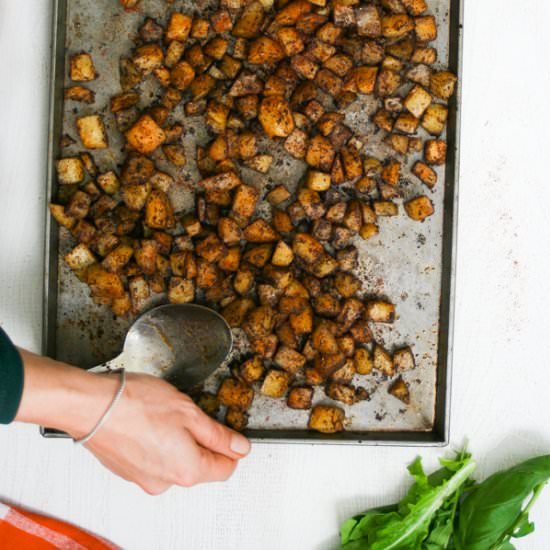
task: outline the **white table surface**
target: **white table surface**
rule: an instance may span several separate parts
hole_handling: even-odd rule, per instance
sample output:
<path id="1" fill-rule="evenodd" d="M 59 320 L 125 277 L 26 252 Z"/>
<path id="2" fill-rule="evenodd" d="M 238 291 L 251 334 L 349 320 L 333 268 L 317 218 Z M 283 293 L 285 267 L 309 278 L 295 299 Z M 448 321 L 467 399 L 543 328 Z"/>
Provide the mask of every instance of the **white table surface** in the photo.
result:
<path id="1" fill-rule="evenodd" d="M 481 476 L 538 453 L 550 452 L 548 330 L 550 255 L 550 179 L 548 175 L 550 112 L 550 43 L 548 39 L 550 4 L 545 0 L 466 0 L 464 28 L 464 69 L 456 317 L 452 406 L 452 446 L 460 446 L 466 437 L 479 461 Z M 405 467 L 419 452 L 431 466 L 443 450 L 436 449 L 271 445 L 257 445 L 228 483 L 173 490 L 153 498 L 105 471 L 85 450 L 73 447 L 69 441 L 42 440 L 34 426 L 14 426 L 0 428 L 0 499 L 63 518 L 105 536 L 126 549 L 247 550 L 327 550 L 334 547 L 338 525 L 345 517 L 371 506 L 391 501 L 404 493 L 406 482 Z M 0 323 L 19 345 L 38 351 L 41 341 L 42 269 L 50 2 L 39 0 L 0 0 Z M 522 549 L 547 549 L 550 545 L 550 487 L 533 510 L 538 531 L 516 545 Z"/>

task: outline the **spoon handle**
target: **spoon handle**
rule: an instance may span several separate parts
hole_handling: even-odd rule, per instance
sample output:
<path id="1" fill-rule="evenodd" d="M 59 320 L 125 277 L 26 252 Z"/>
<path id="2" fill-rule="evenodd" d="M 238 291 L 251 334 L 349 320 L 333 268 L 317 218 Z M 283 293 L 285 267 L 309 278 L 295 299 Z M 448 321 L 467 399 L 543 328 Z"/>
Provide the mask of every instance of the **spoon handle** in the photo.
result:
<path id="1" fill-rule="evenodd" d="M 103 373 L 108 372 L 119 369 L 124 367 L 124 353 L 122 353 L 111 360 L 104 363 L 95 367 L 88 369 L 88 372 L 95 373 Z"/>

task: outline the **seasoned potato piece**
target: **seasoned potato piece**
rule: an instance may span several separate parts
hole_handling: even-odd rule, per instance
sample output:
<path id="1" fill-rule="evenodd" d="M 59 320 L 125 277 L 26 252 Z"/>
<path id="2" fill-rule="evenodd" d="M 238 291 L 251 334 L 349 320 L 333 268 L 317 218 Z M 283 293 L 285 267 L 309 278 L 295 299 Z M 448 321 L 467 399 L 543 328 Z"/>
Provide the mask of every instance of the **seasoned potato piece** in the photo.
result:
<path id="1" fill-rule="evenodd" d="M 149 74 L 155 69 L 159 68 L 163 65 L 164 55 L 162 48 L 156 44 L 147 44 L 137 48 L 133 51 L 132 58 L 133 64 L 144 74 Z"/>
<path id="2" fill-rule="evenodd" d="M 400 0 L 410 14 L 417 16 L 421 14 L 427 10 L 427 5 L 425 0 Z"/>
<path id="3" fill-rule="evenodd" d="M 170 42 L 174 40 L 184 43 L 187 39 L 191 30 L 193 21 L 190 16 L 177 12 L 173 12 L 170 17 L 165 35 L 166 42 Z"/>
<path id="4" fill-rule="evenodd" d="M 256 37 L 259 33 L 265 17 L 265 10 L 260 2 L 254 1 L 246 6 L 233 27 L 232 34 L 236 37 L 251 39 Z"/>
<path id="5" fill-rule="evenodd" d="M 405 383 L 401 377 L 394 381 L 388 390 L 388 394 L 389 393 L 406 404 L 410 404 L 410 397 L 408 385 Z"/>
<path id="6" fill-rule="evenodd" d="M 327 434 L 340 432 L 344 430 L 345 413 L 343 409 L 334 406 L 318 405 L 313 408 L 311 413 L 308 425 L 309 428 Z"/>
<path id="7" fill-rule="evenodd" d="M 395 370 L 401 372 L 415 368 L 415 359 L 410 347 L 407 346 L 401 349 L 395 351 L 393 355 L 393 362 Z"/>
<path id="8" fill-rule="evenodd" d="M 239 368 L 239 375 L 246 383 L 250 384 L 258 380 L 262 377 L 264 373 L 264 369 L 263 362 L 260 356 L 257 355 L 245 361 Z"/>
<path id="9" fill-rule="evenodd" d="M 69 157 L 61 159 L 56 162 L 57 177 L 60 184 L 76 184 L 82 182 L 85 176 L 83 161 L 78 157 Z"/>
<path id="10" fill-rule="evenodd" d="M 272 223 L 275 229 L 281 233 L 289 233 L 293 230 L 293 226 L 289 215 L 285 212 L 276 208 L 272 213 Z"/>
<path id="11" fill-rule="evenodd" d="M 94 103 L 95 99 L 95 92 L 85 87 L 81 86 L 72 86 L 64 89 L 64 99 L 69 100 L 81 102 L 85 103 L 90 104 Z"/>
<path id="12" fill-rule="evenodd" d="M 245 185 L 239 185 L 234 196 L 231 212 L 231 216 L 237 223 L 240 227 L 244 227 L 254 212 L 257 203 L 259 199 L 259 192 L 253 187 Z M 233 175 L 240 184 L 240 181 L 234 173 Z"/>
<path id="13" fill-rule="evenodd" d="M 367 375 L 371 373 L 373 369 L 373 362 L 369 352 L 366 348 L 360 347 L 356 349 L 354 356 L 354 363 L 357 373 L 363 375 Z"/>
<path id="14" fill-rule="evenodd" d="M 244 298 L 240 299 L 236 299 L 225 307 L 222 311 L 222 315 L 226 320 L 230 327 L 234 328 L 238 327 L 240 328 L 249 311 L 254 308 L 254 302 L 248 298 Z"/>
<path id="15" fill-rule="evenodd" d="M 271 205 L 277 205 L 287 200 L 291 195 L 287 188 L 281 184 L 272 189 L 266 196 L 266 198 Z"/>
<path id="16" fill-rule="evenodd" d="M 441 72 L 436 72 L 431 75 L 430 89 L 439 99 L 447 100 L 454 94 L 457 77 L 452 73 L 448 71 L 439 71 Z"/>
<path id="17" fill-rule="evenodd" d="M 289 265 L 293 262 L 294 258 L 294 253 L 291 247 L 283 241 L 279 241 L 274 251 L 271 261 L 273 265 L 285 267 Z"/>
<path id="18" fill-rule="evenodd" d="M 87 53 L 80 53 L 70 56 L 70 79 L 77 82 L 82 82 L 91 81 L 97 78 L 97 74 L 91 56 Z"/>
<path id="19" fill-rule="evenodd" d="M 258 118 L 266 134 L 270 137 L 288 137 L 294 129 L 294 121 L 290 107 L 287 101 L 281 96 L 270 96 L 263 99 L 260 106 Z"/>
<path id="20" fill-rule="evenodd" d="M 315 298 L 314 302 L 314 306 L 316 313 L 322 316 L 329 317 L 336 317 L 340 313 L 341 309 L 340 303 L 338 299 L 330 294 L 326 293 L 322 293 Z"/>
<path id="21" fill-rule="evenodd" d="M 359 280 L 352 274 L 343 272 L 338 272 L 334 278 L 334 287 L 343 298 L 350 298 L 361 288 L 361 284 Z"/>
<path id="22" fill-rule="evenodd" d="M 262 338 L 257 339 L 250 343 L 251 349 L 253 352 L 266 359 L 271 359 L 275 352 L 278 342 L 277 336 L 272 334 Z"/>
<path id="23" fill-rule="evenodd" d="M 380 300 L 376 300 L 372 301 L 369 301 L 366 306 L 366 318 L 374 322 L 391 323 L 395 320 L 395 306 L 391 303 Z"/>
<path id="24" fill-rule="evenodd" d="M 387 38 L 399 38 L 404 36 L 415 28 L 415 20 L 405 14 L 396 14 L 394 15 L 384 16 L 381 20 L 381 31 L 383 36 Z"/>
<path id="25" fill-rule="evenodd" d="M 415 85 L 410 91 L 403 101 L 404 106 L 417 118 L 420 118 L 432 101 L 432 97 L 425 89 L 418 85 Z"/>
<path id="26" fill-rule="evenodd" d="M 216 417 L 219 411 L 219 407 L 220 405 L 216 395 L 208 392 L 202 392 L 197 400 L 197 404 L 201 410 L 211 417 Z"/>
<path id="27" fill-rule="evenodd" d="M 387 351 L 379 345 L 377 343 L 374 347 L 373 358 L 373 368 L 379 371 L 383 374 L 387 376 L 393 376 L 394 372 L 394 367 L 392 359 Z"/>
<path id="28" fill-rule="evenodd" d="M 78 272 L 96 263 L 96 259 L 95 257 L 87 245 L 80 243 L 64 256 L 64 260 L 71 269 Z"/>
<path id="29" fill-rule="evenodd" d="M 355 390 L 354 386 L 332 382 L 327 386 L 326 391 L 327 396 L 330 398 L 344 403 L 344 404 L 351 405 L 355 402 Z"/>
<path id="30" fill-rule="evenodd" d="M 101 298 L 121 298 L 125 296 L 124 286 L 119 275 L 107 271 L 102 267 L 96 264 L 88 268 L 87 283 L 91 290 L 93 296 Z M 130 287 L 130 294 L 132 291 L 132 287 Z"/>
<path id="31" fill-rule="evenodd" d="M 407 134 L 411 134 L 415 133 L 417 128 L 420 121 L 415 116 L 410 113 L 401 113 L 396 120 L 393 129 Z"/>
<path id="32" fill-rule="evenodd" d="M 209 129 L 216 134 L 223 134 L 226 130 L 228 117 L 230 111 L 229 107 L 217 101 L 212 100 L 208 102 L 206 114 L 206 122 Z"/>
<path id="33" fill-rule="evenodd" d="M 414 18 L 414 27 L 417 40 L 421 42 L 426 42 L 435 40 L 437 37 L 437 28 L 435 18 L 432 16 L 423 16 Z"/>
<path id="34" fill-rule="evenodd" d="M 308 306 L 301 313 L 291 314 L 289 317 L 289 321 L 293 329 L 297 335 L 309 334 L 313 328 L 313 313 L 312 309 Z"/>
<path id="35" fill-rule="evenodd" d="M 218 60 L 222 59 L 226 53 L 229 45 L 229 41 L 219 36 L 216 36 L 210 40 L 204 47 L 204 53 L 211 58 Z"/>
<path id="36" fill-rule="evenodd" d="M 236 431 L 243 431 L 247 427 L 248 423 L 248 414 L 242 411 L 232 408 L 228 408 L 225 415 L 225 424 L 231 428 Z"/>
<path id="37" fill-rule="evenodd" d="M 242 232 L 240 228 L 236 222 L 230 218 L 222 217 L 218 223 L 218 232 L 221 238 L 225 244 L 236 244 L 240 242 L 242 236 Z"/>
<path id="38" fill-rule="evenodd" d="M 163 191 L 156 189 L 152 190 L 147 199 L 145 215 L 145 223 L 150 227 L 156 229 L 164 229 L 173 227 L 175 222 L 172 207 L 169 198 Z"/>
<path id="39" fill-rule="evenodd" d="M 254 391 L 249 385 L 242 381 L 231 378 L 226 378 L 220 386 L 217 393 L 217 397 L 221 404 L 227 407 L 240 411 L 245 411 L 249 409 L 252 404 L 254 397 Z"/>
<path id="40" fill-rule="evenodd" d="M 295 350 L 283 345 L 279 347 L 274 359 L 275 364 L 290 374 L 295 374 L 305 365 L 306 359 L 302 354 Z"/>
<path id="41" fill-rule="evenodd" d="M 165 141 L 166 135 L 160 126 L 148 115 L 144 115 L 126 132 L 126 136 L 129 146 L 142 154 L 150 154 Z"/>
<path id="42" fill-rule="evenodd" d="M 65 227 L 70 230 L 74 227 L 77 222 L 76 218 L 67 214 L 63 205 L 59 205 L 50 203 L 49 208 L 50 212 L 56 221 L 61 225 Z"/>
<path id="43" fill-rule="evenodd" d="M 192 302 L 195 298 L 195 285 L 193 280 L 180 277 L 172 276 L 169 283 L 168 298 L 169 302 L 173 304 L 179 304 Z"/>
<path id="44" fill-rule="evenodd" d="M 279 398 L 284 396 L 288 388 L 291 375 L 287 372 L 274 369 L 270 369 L 267 374 L 262 384 L 260 391 L 263 395 L 274 398 Z"/>
<path id="45" fill-rule="evenodd" d="M 351 246 L 337 251 L 337 257 L 339 268 L 343 271 L 349 271 L 354 270 L 357 264 L 358 252 L 355 247 Z"/>
<path id="46" fill-rule="evenodd" d="M 405 135 L 397 134 L 392 134 L 387 137 L 386 142 L 398 153 L 403 154 L 407 154 L 409 151 L 409 137 Z"/>
<path id="47" fill-rule="evenodd" d="M 219 174 L 206 178 L 198 182 L 198 186 L 203 188 L 208 191 L 228 191 L 238 186 L 242 183 L 239 177 L 233 172 L 224 172 Z"/>
<path id="48" fill-rule="evenodd" d="M 102 149 L 108 147 L 108 141 L 102 117 L 99 115 L 88 115 L 90 116 L 77 117 L 76 122 L 77 127 L 83 146 L 89 149 Z"/>
<path id="49" fill-rule="evenodd" d="M 341 310 L 336 320 L 339 326 L 338 332 L 341 335 L 348 331 L 355 322 L 361 315 L 363 313 L 364 307 L 363 303 L 359 300 L 355 298 L 349 298 L 344 301 Z"/>
<path id="50" fill-rule="evenodd" d="M 264 220 L 260 218 L 254 221 L 244 229 L 243 234 L 244 238 L 249 242 L 260 243 L 270 242 L 278 240 L 281 236 Z"/>
<path id="51" fill-rule="evenodd" d="M 290 57 L 294 55 L 299 54 L 304 48 L 304 44 L 298 32 L 295 28 L 291 27 L 281 27 L 277 32 L 277 37 L 283 48 L 285 54 Z"/>
<path id="52" fill-rule="evenodd" d="M 252 288 L 254 284 L 254 273 L 247 269 L 242 269 L 236 272 L 233 282 L 233 285 L 235 289 L 239 294 L 244 296 L 249 293 Z"/>
<path id="53" fill-rule="evenodd" d="M 308 263 L 312 263 L 320 258 L 324 251 L 323 245 L 318 240 L 306 233 L 297 233 L 293 242 L 293 250 L 296 255 Z"/>
<path id="54" fill-rule="evenodd" d="M 132 257 L 134 253 L 133 247 L 126 245 L 119 245 L 104 258 L 102 264 L 106 271 L 113 273 L 118 273 L 125 267 Z"/>
<path id="55" fill-rule="evenodd" d="M 326 138 L 319 134 L 311 138 L 306 155 L 305 160 L 308 165 L 321 170 L 325 172 L 329 172 L 332 166 L 335 154 L 335 150 L 329 139 Z"/>
<path id="56" fill-rule="evenodd" d="M 425 143 L 424 153 L 424 157 L 427 163 L 433 165 L 441 165 L 445 164 L 447 147 L 445 141 L 435 139 L 437 140 L 427 140 Z"/>
<path id="57" fill-rule="evenodd" d="M 398 208 L 396 204 L 388 200 L 378 200 L 373 202 L 373 207 L 375 212 L 377 216 L 385 217 L 398 215 Z"/>
<path id="58" fill-rule="evenodd" d="M 421 161 L 417 161 L 412 168 L 412 172 L 425 184 L 431 189 L 434 187 L 437 182 L 437 175 L 435 171 L 429 166 Z"/>
<path id="59" fill-rule="evenodd" d="M 253 247 L 246 251 L 243 256 L 243 260 L 247 262 L 256 267 L 263 267 L 269 260 L 272 254 L 273 248 L 271 244 L 268 243 Z"/>
<path id="60" fill-rule="evenodd" d="M 383 167 L 381 175 L 382 179 L 388 184 L 394 186 L 398 184 L 400 175 L 401 165 L 397 160 L 391 160 Z"/>
<path id="61" fill-rule="evenodd" d="M 329 189 L 331 184 L 331 178 L 329 174 L 317 171 L 311 170 L 307 172 L 306 179 L 306 186 L 310 189 L 314 191 L 325 191 Z"/>
<path id="62" fill-rule="evenodd" d="M 270 306 L 260 306 L 249 313 L 246 320 L 243 324 L 242 327 L 248 337 L 252 339 L 264 337 L 271 333 L 273 330 L 275 322 L 274 312 Z"/>
<path id="63" fill-rule="evenodd" d="M 312 10 L 311 4 L 305 0 L 293 0 L 277 11 L 275 18 L 276 23 L 282 26 L 288 26 L 295 25 L 302 16 L 308 13 Z"/>
<path id="64" fill-rule="evenodd" d="M 198 255 L 209 262 L 214 263 L 224 257 L 227 253 L 227 249 L 215 234 L 211 234 L 197 243 L 195 250 Z"/>
<path id="65" fill-rule="evenodd" d="M 179 91 L 183 91 L 189 87 L 195 77 L 195 71 L 191 65 L 186 61 L 181 61 L 174 65 L 171 71 L 171 82 L 174 87 Z"/>
<path id="66" fill-rule="evenodd" d="M 330 355 L 339 353 L 340 349 L 335 337 L 336 327 L 332 322 L 324 321 L 318 324 L 312 334 L 311 341 L 313 348 L 324 354 Z"/>
<path id="67" fill-rule="evenodd" d="M 373 337 L 372 333 L 366 321 L 360 319 L 353 324 L 349 330 L 352 337 L 359 343 L 368 343 L 372 341 Z"/>
<path id="68" fill-rule="evenodd" d="M 378 71 L 378 67 L 364 66 L 355 68 L 355 84 L 357 92 L 363 94 L 373 94 L 377 78 Z"/>
<path id="69" fill-rule="evenodd" d="M 381 129 L 390 132 L 393 130 L 394 120 L 391 113 L 385 109 L 381 109 L 377 111 L 373 117 L 373 121 L 376 126 Z"/>
<path id="70" fill-rule="evenodd" d="M 193 18 L 192 24 L 190 33 L 191 37 L 200 40 L 205 38 L 208 36 L 209 26 L 209 22 L 207 19 Z"/>
<path id="71" fill-rule="evenodd" d="M 325 207 L 319 193 L 310 189 L 304 187 L 298 191 L 298 205 L 295 203 L 288 208 L 288 210 L 294 224 L 298 225 L 303 219 L 306 216 L 313 220 L 321 218 L 325 213 Z M 299 205 L 300 209 L 297 208 Z"/>
<path id="72" fill-rule="evenodd" d="M 299 387 L 293 387 L 290 391 L 287 398 L 287 406 L 292 409 L 305 410 L 310 409 L 312 405 L 313 389 L 309 386 L 301 386 Z"/>
<path id="73" fill-rule="evenodd" d="M 429 198 L 425 196 L 419 196 L 405 203 L 405 210 L 408 216 L 414 220 L 418 221 L 422 221 L 426 218 L 432 215 L 434 212 L 433 204 Z"/>
<path id="74" fill-rule="evenodd" d="M 273 161 L 273 155 L 263 154 L 261 155 L 257 155 L 244 161 L 244 163 L 247 167 L 263 174 L 267 173 Z"/>
<path id="75" fill-rule="evenodd" d="M 356 9 L 357 32 L 359 36 L 364 36 L 370 38 L 378 38 L 382 33 L 382 23 L 379 8 L 373 5 L 363 5 Z"/>
<path id="76" fill-rule="evenodd" d="M 378 72 L 376 84 L 376 91 L 377 95 L 381 97 L 385 97 L 390 96 L 394 94 L 401 84 L 401 80 L 400 73 L 390 69 L 384 68 Z"/>
<path id="77" fill-rule="evenodd" d="M 249 48 L 247 61 L 252 64 L 259 64 L 274 65 L 285 57 L 285 53 L 279 42 L 276 41 L 266 36 L 261 36 L 251 43 Z"/>

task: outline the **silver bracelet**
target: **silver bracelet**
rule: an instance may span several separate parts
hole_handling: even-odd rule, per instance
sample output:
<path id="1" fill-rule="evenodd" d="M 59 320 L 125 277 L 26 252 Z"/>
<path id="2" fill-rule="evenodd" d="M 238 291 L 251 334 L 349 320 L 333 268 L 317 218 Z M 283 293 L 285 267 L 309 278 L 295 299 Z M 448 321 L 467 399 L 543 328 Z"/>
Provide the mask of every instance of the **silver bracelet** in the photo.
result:
<path id="1" fill-rule="evenodd" d="M 110 373 L 120 373 L 120 385 L 112 401 L 109 406 L 90 433 L 81 439 L 74 439 L 75 444 L 83 445 L 92 439 L 101 428 L 107 421 L 116 405 L 120 400 L 126 385 L 126 379 L 125 368 L 110 371 Z"/>

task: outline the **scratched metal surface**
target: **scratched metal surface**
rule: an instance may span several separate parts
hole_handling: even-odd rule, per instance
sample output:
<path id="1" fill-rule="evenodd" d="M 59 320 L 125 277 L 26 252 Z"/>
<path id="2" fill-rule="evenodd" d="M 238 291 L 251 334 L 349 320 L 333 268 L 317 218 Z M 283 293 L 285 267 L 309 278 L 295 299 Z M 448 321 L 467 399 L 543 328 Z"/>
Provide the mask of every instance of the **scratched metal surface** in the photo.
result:
<path id="1" fill-rule="evenodd" d="M 309 412 L 288 409 L 283 401 L 257 395 L 250 411 L 249 434 L 270 440 L 292 440 L 337 442 L 360 441 L 369 443 L 436 444 L 444 442 L 448 428 L 448 344 L 451 315 L 453 229 L 456 168 L 454 155 L 457 135 L 457 99 L 450 106 L 448 166 L 436 168 L 439 181 L 432 193 L 410 174 L 409 169 L 421 154 L 409 155 L 404 163 L 403 180 L 404 200 L 419 194 L 429 194 L 435 206 L 435 214 L 423 223 L 414 222 L 405 215 L 400 199 L 398 217 L 380 219 L 380 234 L 366 242 L 357 237 L 356 244 L 360 251 L 360 263 L 357 274 L 363 282 L 362 296 L 384 296 L 397 305 L 398 318 L 393 325 L 375 325 L 375 339 L 390 350 L 406 344 L 411 345 L 418 367 L 402 376 L 410 386 L 411 404 L 407 407 L 386 392 L 390 382 L 376 375 L 356 376 L 354 382 L 367 388 L 373 397 L 350 407 L 344 406 L 349 422 L 346 433 L 328 438 L 305 431 Z M 143 0 L 138 12 L 124 12 L 115 0 L 57 0 L 58 20 L 54 27 L 54 57 L 58 63 L 52 90 L 52 111 L 49 196 L 55 198 L 55 183 L 52 172 L 53 159 L 81 151 L 74 120 L 76 115 L 99 113 L 104 116 L 110 142 L 109 149 L 93 153 L 99 170 L 119 169 L 123 158 L 123 142 L 108 107 L 110 97 L 120 91 L 118 76 L 119 58 L 131 51 L 136 34 L 145 14 L 165 23 L 168 10 L 164 0 Z M 60 359 L 82 367 L 91 367 L 119 354 L 127 330 L 132 321 L 115 318 L 108 307 L 93 304 L 87 286 L 79 282 L 62 260 L 63 255 L 76 243 L 67 231 L 48 222 L 46 281 L 46 351 Z M 168 165 L 159 154 L 155 160 L 159 168 L 172 174 L 177 181 L 170 192 L 176 211 L 192 209 L 194 183 L 198 178 L 194 158 L 195 144 L 206 143 L 208 138 L 202 117 L 185 118 L 180 106 L 174 115 L 185 127 L 185 144 L 188 161 L 183 169 Z M 459 10 L 452 0 L 428 0 L 430 11 L 438 21 L 438 67 L 447 67 L 450 53 L 452 70 L 458 71 L 459 35 Z M 93 105 L 63 103 L 61 91 L 69 82 L 66 68 L 68 55 L 84 50 L 92 55 L 99 77 L 88 85 L 97 94 Z M 288 156 L 280 146 L 271 144 L 268 150 L 276 156 L 270 174 L 264 176 L 247 169 L 242 170 L 243 180 L 263 190 L 283 181 L 292 191 L 305 171 L 305 164 Z M 347 123 L 361 134 L 369 135 L 366 152 L 380 158 L 392 155 L 392 150 L 381 141 L 381 133 L 376 134 L 368 116 L 377 109 L 377 101 L 369 97 L 353 104 L 346 111 Z M 176 0 L 171 7 L 190 13 L 206 13 L 211 7 L 208 2 L 185 2 Z M 157 91 L 151 76 L 142 87 L 142 107 L 155 100 Z M 247 351 L 247 342 L 238 328 L 235 332 L 236 343 L 231 359 L 236 358 Z M 60 134 L 69 134 L 77 143 L 60 151 L 56 145 Z M 214 391 L 220 378 L 228 373 L 224 365 L 207 382 L 206 387 Z M 330 401 L 318 387 L 314 402 Z M 165 296 L 157 295 L 151 301 L 151 305 L 165 302 Z M 267 212 L 266 204 L 260 206 L 260 216 Z M 427 137 L 421 128 L 417 135 Z M 411 85 L 403 85 L 402 93 Z"/>

